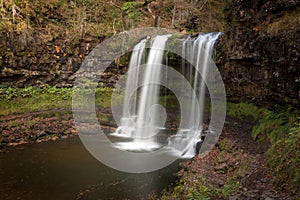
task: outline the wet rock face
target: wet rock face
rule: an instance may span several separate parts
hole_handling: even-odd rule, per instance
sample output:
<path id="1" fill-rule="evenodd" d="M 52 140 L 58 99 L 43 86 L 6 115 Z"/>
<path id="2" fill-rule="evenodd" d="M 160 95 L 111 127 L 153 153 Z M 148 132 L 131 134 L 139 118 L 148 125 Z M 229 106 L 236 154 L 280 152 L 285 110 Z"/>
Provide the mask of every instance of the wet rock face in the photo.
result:
<path id="1" fill-rule="evenodd" d="M 228 58 L 228 62 L 220 68 L 226 86 L 229 99 L 238 101 L 243 100 L 262 102 L 266 101 L 280 103 L 284 103 L 288 102 L 295 103 L 300 99 L 300 66 L 299 62 L 300 50 L 300 14 L 300 1 L 296 0 L 233 0 L 232 4 L 226 11 L 227 18 L 226 33 L 220 45 L 223 45 Z"/>

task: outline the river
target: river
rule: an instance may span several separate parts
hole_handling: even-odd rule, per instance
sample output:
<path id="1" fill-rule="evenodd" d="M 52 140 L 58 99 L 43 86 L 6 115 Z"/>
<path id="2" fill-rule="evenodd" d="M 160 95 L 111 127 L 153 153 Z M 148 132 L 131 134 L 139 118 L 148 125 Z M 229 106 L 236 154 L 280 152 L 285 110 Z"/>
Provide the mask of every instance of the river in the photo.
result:
<path id="1" fill-rule="evenodd" d="M 0 154 L 0 189 L 1 199 L 41 199 L 45 200 L 50 199 L 62 200 L 73 199 L 146 199 L 150 194 L 159 193 L 165 188 L 176 181 L 174 174 L 178 169 L 178 161 L 160 170 L 151 173 L 135 174 L 121 172 L 110 168 L 104 165 L 91 156 L 86 150 L 78 137 L 72 137 L 72 138 L 42 143 L 22 145 L 12 148 L 7 148 L 5 152 Z"/>

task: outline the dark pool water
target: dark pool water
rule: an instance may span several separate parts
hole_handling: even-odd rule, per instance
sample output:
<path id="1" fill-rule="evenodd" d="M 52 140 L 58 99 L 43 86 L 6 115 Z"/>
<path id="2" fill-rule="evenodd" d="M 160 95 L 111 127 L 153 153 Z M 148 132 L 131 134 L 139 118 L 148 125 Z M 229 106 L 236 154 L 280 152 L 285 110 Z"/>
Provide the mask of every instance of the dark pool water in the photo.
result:
<path id="1" fill-rule="evenodd" d="M 91 156 L 83 146 L 78 136 L 73 138 L 30 145 L 24 145 L 13 148 L 8 148 L 6 153 L 0 153 L 0 199 L 4 200 L 9 199 L 27 199 L 34 200 L 41 199 L 45 200 L 49 199 L 53 200 L 82 199 L 147 199 L 149 194 L 161 192 L 164 188 L 174 183 L 175 179 L 174 173 L 178 170 L 178 161 L 163 169 L 151 173 L 137 174 L 126 173 L 114 170 L 102 164 Z"/>

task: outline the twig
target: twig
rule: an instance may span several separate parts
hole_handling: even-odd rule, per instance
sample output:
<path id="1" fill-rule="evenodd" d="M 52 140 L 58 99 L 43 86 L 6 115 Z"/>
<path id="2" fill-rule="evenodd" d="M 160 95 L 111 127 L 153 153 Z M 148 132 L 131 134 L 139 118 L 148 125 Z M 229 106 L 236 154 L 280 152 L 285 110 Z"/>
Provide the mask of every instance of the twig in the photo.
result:
<path id="1" fill-rule="evenodd" d="M 208 0 L 205 0 L 205 3 L 204 1 L 199 10 L 200 12 L 204 7 L 207 2 L 208 4 Z M 199 1 L 198 1 L 196 5 L 197 5 Z"/>
<path id="2" fill-rule="evenodd" d="M 172 11 L 172 21 L 171 22 L 173 28 L 175 24 L 175 20 L 176 8 L 176 0 L 173 0 L 174 6 L 173 10 Z"/>
<path id="3" fill-rule="evenodd" d="M 116 18 L 114 18 L 113 23 L 113 28 L 114 34 L 115 36 L 117 32 L 116 32 L 115 28 L 115 24 Z"/>

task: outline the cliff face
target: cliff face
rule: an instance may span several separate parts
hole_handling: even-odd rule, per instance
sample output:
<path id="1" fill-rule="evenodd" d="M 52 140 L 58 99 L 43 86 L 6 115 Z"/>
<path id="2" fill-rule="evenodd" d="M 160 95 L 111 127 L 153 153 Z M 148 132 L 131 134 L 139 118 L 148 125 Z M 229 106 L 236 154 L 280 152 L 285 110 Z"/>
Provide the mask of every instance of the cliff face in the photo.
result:
<path id="1" fill-rule="evenodd" d="M 225 27 L 225 33 L 219 45 L 223 59 L 219 65 L 220 70 L 225 83 L 228 97 L 230 101 L 244 101 L 260 103 L 268 102 L 273 103 L 298 103 L 300 98 L 300 66 L 299 62 L 300 50 L 300 0 L 231 0 L 225 11 L 226 20 Z M 20 86 L 45 84 L 61 86 L 72 86 L 74 78 L 73 74 L 78 70 L 83 59 L 97 44 L 101 42 L 104 38 L 85 35 L 79 38 L 75 38 L 75 33 L 47 24 L 40 28 L 34 28 L 21 32 L 0 32 L 0 85 Z M 111 68 L 106 82 L 113 83 L 114 79 L 111 75 L 119 72 L 117 68 Z"/>
<path id="2" fill-rule="evenodd" d="M 228 59 L 226 64 L 220 68 L 227 90 L 227 94 L 230 100 L 237 101 L 243 100 L 261 103 L 265 102 L 270 103 L 276 102 L 277 103 L 297 103 L 300 97 L 300 65 L 299 61 L 300 49 L 300 1 L 296 0 L 233 0 L 231 6 L 225 11 L 227 16 L 226 32 L 221 44 L 225 45 L 225 50 Z"/>
<path id="3" fill-rule="evenodd" d="M 72 75 L 79 68 L 83 58 L 97 43 L 97 38 L 86 38 L 78 40 L 71 40 L 70 33 L 52 29 L 44 30 L 33 29 L 31 33 L 3 33 L 0 37 L 0 43 L 1 61 L 0 59 L 1 71 L 0 76 L 1 84 L 19 86 L 17 87 L 22 87 L 26 85 L 36 85 L 45 84 L 63 86 L 71 86 L 74 78 Z M 46 32 L 51 30 L 51 33 Z"/>

